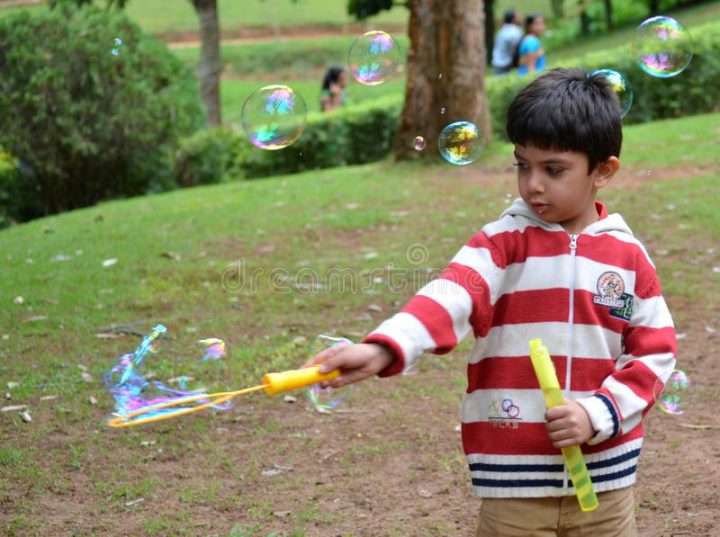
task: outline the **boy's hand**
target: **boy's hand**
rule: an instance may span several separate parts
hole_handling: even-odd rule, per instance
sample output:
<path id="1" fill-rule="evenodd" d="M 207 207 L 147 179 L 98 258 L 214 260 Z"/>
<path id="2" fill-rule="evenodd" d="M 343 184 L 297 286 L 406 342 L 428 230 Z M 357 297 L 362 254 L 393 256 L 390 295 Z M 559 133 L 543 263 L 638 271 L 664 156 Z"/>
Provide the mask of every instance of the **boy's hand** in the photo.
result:
<path id="1" fill-rule="evenodd" d="M 555 448 L 562 448 L 582 444 L 594 436 L 595 432 L 587 413 L 581 405 L 574 401 L 565 399 L 565 404 L 548 409 L 545 415 L 547 421 L 546 428 Z"/>
<path id="2" fill-rule="evenodd" d="M 302 366 L 307 367 L 320 364 L 320 373 L 326 373 L 339 368 L 341 375 L 329 381 L 320 383 L 325 387 L 329 386 L 335 388 L 363 380 L 378 373 L 392 363 L 394 357 L 388 349 L 380 345 L 374 344 L 356 344 L 352 345 L 337 345 L 321 352 Z"/>

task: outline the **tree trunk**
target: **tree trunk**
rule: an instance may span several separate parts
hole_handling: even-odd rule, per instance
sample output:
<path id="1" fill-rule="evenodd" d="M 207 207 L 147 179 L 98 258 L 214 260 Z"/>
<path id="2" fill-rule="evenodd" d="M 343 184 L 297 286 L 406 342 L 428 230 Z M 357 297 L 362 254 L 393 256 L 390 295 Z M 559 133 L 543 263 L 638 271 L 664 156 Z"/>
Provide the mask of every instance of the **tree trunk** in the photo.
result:
<path id="1" fill-rule="evenodd" d="M 491 65 L 493 45 L 494 47 L 495 29 L 494 4 L 494 0 L 483 0 L 484 17 L 485 39 L 486 65 Z"/>
<path id="2" fill-rule="evenodd" d="M 612 0 L 604 0 L 604 7 L 606 22 L 607 31 L 611 31 L 613 28 L 613 17 Z"/>
<path id="3" fill-rule="evenodd" d="M 590 33 L 590 18 L 587 13 L 584 5 L 579 15 L 580 27 L 580 31 L 582 36 L 588 36 Z"/>
<path id="4" fill-rule="evenodd" d="M 551 0 L 551 4 L 553 15 L 555 19 L 560 20 L 564 17 L 564 0 Z"/>
<path id="5" fill-rule="evenodd" d="M 220 53 L 220 31 L 218 17 L 217 0 L 191 0 L 198 14 L 200 21 L 200 32 L 202 45 L 201 58 L 197 68 L 197 73 L 199 78 L 201 98 L 205 107 L 207 125 L 211 127 L 221 125 L 220 92 L 220 76 L 222 69 Z"/>
<path id="6" fill-rule="evenodd" d="M 409 26 L 410 48 L 408 55 L 407 79 L 404 106 L 394 144 L 394 155 L 399 160 L 436 155 L 437 139 L 441 130 L 450 123 L 463 120 L 475 123 L 488 144 L 491 140 L 491 127 L 488 106 L 484 88 L 484 76 L 486 64 L 482 0 L 409 0 L 410 18 Z M 413 142 L 418 135 L 425 138 L 428 150 L 419 152 L 414 149 Z"/>

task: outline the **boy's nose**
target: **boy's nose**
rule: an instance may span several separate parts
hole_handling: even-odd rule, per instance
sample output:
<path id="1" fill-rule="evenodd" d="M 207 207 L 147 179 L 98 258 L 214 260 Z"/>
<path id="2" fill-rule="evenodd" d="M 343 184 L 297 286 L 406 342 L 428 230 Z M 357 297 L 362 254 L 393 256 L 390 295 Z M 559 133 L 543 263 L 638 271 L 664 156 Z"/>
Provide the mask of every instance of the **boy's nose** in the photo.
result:
<path id="1" fill-rule="evenodd" d="M 528 184 L 530 191 L 535 192 L 541 193 L 545 190 L 543 182 L 539 172 L 532 172 L 529 179 Z"/>

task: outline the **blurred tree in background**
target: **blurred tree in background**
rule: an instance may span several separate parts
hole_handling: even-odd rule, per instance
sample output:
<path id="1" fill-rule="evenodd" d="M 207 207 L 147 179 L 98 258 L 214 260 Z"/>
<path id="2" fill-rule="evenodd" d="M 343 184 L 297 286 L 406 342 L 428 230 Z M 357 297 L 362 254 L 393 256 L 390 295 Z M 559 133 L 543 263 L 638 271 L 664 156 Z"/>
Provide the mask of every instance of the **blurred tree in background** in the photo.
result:
<path id="1" fill-rule="evenodd" d="M 197 70 L 200 87 L 200 94 L 205 107 L 207 127 L 216 127 L 221 125 L 220 86 L 220 76 L 222 72 L 222 63 L 220 51 L 220 31 L 217 0 L 191 0 L 199 18 L 200 25 L 201 55 Z"/>
<path id="2" fill-rule="evenodd" d="M 399 160 L 419 157 L 412 144 L 415 136 L 423 136 L 430 147 L 436 146 L 438 135 L 444 126 L 455 121 L 463 120 L 475 123 L 488 143 L 491 139 L 491 124 L 484 84 L 486 61 L 484 34 L 484 12 L 482 0 L 447 0 L 440 2 L 429 0 L 411 0 L 405 4 L 410 8 L 409 34 L 410 46 L 407 57 L 407 73 L 404 105 L 394 145 L 394 155 Z M 350 0 L 348 7 L 351 15 L 367 17 L 393 5 L 387 0 Z M 434 152 L 422 152 L 420 156 L 434 156 Z"/>

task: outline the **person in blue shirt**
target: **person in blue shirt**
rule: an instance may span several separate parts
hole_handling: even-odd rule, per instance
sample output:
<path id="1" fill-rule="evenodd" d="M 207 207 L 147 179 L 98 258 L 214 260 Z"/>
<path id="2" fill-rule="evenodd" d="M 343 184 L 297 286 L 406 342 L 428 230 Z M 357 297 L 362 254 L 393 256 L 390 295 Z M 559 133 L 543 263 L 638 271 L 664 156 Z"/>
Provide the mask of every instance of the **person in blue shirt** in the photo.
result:
<path id="1" fill-rule="evenodd" d="M 512 71 L 513 67 L 513 56 L 521 38 L 523 33 L 520 23 L 520 16 L 513 10 L 507 10 L 504 16 L 504 24 L 496 35 L 492 55 L 492 61 L 493 73 L 496 75 L 503 75 Z"/>
<path id="2" fill-rule="evenodd" d="M 544 18 L 538 14 L 529 14 L 525 20 L 525 35 L 520 42 L 518 50 L 519 62 L 518 71 L 520 75 L 530 74 L 541 71 L 545 68 L 545 55 L 540 38 L 545 28 Z"/>

